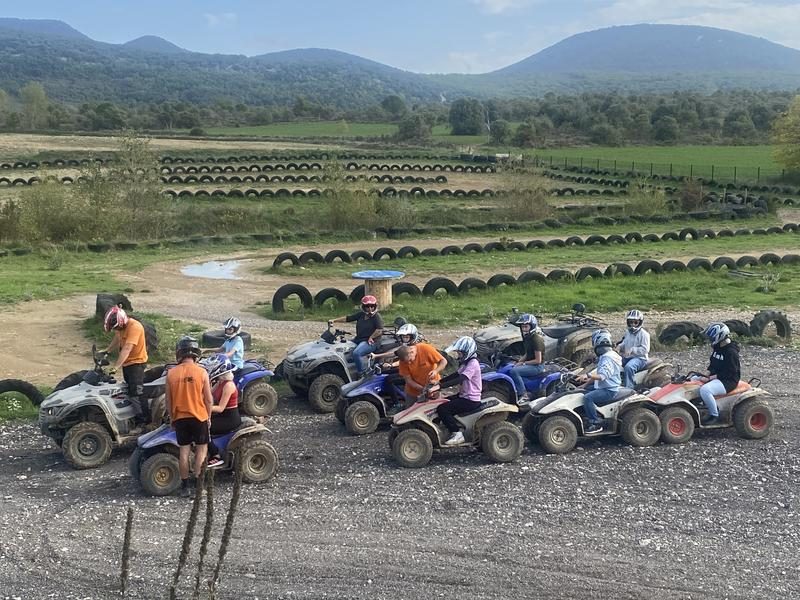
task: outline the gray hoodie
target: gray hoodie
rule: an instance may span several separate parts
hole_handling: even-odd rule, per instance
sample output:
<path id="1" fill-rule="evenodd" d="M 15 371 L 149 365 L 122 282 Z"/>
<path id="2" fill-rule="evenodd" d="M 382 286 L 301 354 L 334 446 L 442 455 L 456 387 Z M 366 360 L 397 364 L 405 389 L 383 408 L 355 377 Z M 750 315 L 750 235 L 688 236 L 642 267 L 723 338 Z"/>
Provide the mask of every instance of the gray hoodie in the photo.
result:
<path id="1" fill-rule="evenodd" d="M 645 360 L 649 359 L 650 343 L 650 334 L 642 327 L 637 333 L 631 333 L 627 329 L 619 348 L 620 353 L 623 358 L 632 358 L 637 357 L 644 358 Z"/>

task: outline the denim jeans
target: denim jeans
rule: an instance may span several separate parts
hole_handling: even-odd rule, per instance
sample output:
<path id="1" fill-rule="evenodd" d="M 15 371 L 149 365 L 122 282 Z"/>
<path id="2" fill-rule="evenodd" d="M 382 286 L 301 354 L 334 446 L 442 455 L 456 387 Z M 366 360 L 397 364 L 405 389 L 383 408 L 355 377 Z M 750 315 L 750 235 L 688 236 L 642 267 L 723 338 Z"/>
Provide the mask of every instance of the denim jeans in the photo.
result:
<path id="1" fill-rule="evenodd" d="M 509 373 L 509 375 L 513 381 L 518 396 L 521 396 L 527 391 L 524 383 L 523 378 L 531 378 L 540 375 L 544 372 L 544 366 L 540 364 L 538 365 L 523 365 L 513 367 Z"/>
<path id="2" fill-rule="evenodd" d="M 586 417 L 591 424 L 599 424 L 602 420 L 600 419 L 596 409 L 597 406 L 603 406 L 611 403 L 618 390 L 611 388 L 602 388 L 589 391 L 584 394 L 584 405 Z"/>
<path id="3" fill-rule="evenodd" d="M 625 388 L 626 387 L 632 389 L 635 387 L 634 377 L 638 371 L 642 370 L 647 363 L 647 359 L 640 357 L 623 358 Z"/>
<path id="4" fill-rule="evenodd" d="M 719 412 L 715 396 L 721 396 L 727 394 L 727 392 L 723 383 L 717 379 L 712 379 L 700 387 L 699 393 L 703 401 L 709 412 L 709 415 L 713 417 L 719 417 Z"/>
<path id="5" fill-rule="evenodd" d="M 366 366 L 364 358 L 368 354 L 376 352 L 378 348 L 378 344 L 370 344 L 364 340 L 357 345 L 353 352 L 354 361 L 358 374 L 361 375 L 366 371 Z"/>

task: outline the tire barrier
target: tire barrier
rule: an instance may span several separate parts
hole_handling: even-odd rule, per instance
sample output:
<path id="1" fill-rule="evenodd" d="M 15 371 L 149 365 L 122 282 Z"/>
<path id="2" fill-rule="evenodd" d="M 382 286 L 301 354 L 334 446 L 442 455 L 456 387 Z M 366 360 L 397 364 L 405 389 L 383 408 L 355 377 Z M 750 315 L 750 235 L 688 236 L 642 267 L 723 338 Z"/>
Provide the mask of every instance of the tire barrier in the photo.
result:
<path id="1" fill-rule="evenodd" d="M 324 288 L 315 294 L 314 299 L 314 306 L 321 307 L 327 300 L 334 299 L 338 303 L 347 302 L 348 298 L 347 294 L 336 288 Z"/>
<path id="2" fill-rule="evenodd" d="M 732 333 L 739 337 L 763 337 L 769 327 L 774 327 L 775 334 L 785 342 L 789 342 L 793 333 L 789 319 L 783 312 L 769 309 L 765 309 L 756 313 L 749 323 L 738 319 L 732 319 L 724 321 Z M 666 345 L 671 345 L 682 339 L 692 342 L 704 343 L 703 328 L 698 324 L 688 321 L 679 321 L 666 325 L 658 335 L 659 342 Z"/>
<path id="3" fill-rule="evenodd" d="M 301 285 L 295 284 L 286 284 L 277 289 L 273 296 L 271 304 L 274 312 L 279 313 L 285 312 L 285 300 L 292 295 L 298 296 L 303 307 L 309 309 L 313 309 L 313 299 L 311 294 L 308 289 Z"/>
<path id="4" fill-rule="evenodd" d="M 457 296 L 459 292 L 458 287 L 452 280 L 444 277 L 435 277 L 426 283 L 422 290 L 422 294 L 425 296 L 434 296 L 439 290 L 443 290 L 450 296 Z"/>
<path id="5" fill-rule="evenodd" d="M 393 296 L 398 296 L 402 294 L 408 294 L 413 297 L 421 296 L 422 292 L 419 287 L 412 283 L 408 282 L 397 282 L 392 285 L 392 290 Z"/>

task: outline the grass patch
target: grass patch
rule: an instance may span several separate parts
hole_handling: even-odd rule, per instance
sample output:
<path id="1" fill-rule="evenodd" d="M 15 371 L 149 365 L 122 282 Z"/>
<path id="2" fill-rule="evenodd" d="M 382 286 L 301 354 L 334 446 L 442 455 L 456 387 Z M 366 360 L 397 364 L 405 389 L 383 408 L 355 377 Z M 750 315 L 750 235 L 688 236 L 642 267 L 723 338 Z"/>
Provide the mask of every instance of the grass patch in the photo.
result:
<path id="1" fill-rule="evenodd" d="M 8 421 L 23 420 L 31 420 L 37 418 L 38 414 L 38 408 L 34 406 L 24 395 L 13 392 L 0 394 L 0 423 Z"/>

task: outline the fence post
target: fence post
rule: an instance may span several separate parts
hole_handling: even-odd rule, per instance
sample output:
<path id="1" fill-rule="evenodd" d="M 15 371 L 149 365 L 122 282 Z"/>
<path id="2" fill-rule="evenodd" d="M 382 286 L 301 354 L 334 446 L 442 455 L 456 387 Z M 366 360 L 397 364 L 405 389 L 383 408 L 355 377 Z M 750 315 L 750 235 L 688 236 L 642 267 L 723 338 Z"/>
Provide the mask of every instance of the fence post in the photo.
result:
<path id="1" fill-rule="evenodd" d="M 760 183 L 760 176 L 761 166 L 757 167 L 757 183 Z"/>
<path id="2" fill-rule="evenodd" d="M 553 157 L 551 154 L 550 159 L 550 166 L 552 169 L 553 163 Z"/>
<path id="3" fill-rule="evenodd" d="M 712 181 L 714 179 L 715 169 L 714 165 L 712 163 L 711 168 L 711 177 Z"/>
<path id="4" fill-rule="evenodd" d="M 615 158 L 614 163 L 614 170 L 616 173 L 617 169 L 617 161 Z"/>
<path id="5" fill-rule="evenodd" d="M 583 169 L 583 157 L 581 157 L 580 160 L 580 169 Z"/>
<path id="6" fill-rule="evenodd" d="M 654 167 L 652 161 L 650 164 L 650 175 L 652 178 L 654 170 L 653 172 Z"/>
<path id="7" fill-rule="evenodd" d="M 599 172 L 600 166 L 600 160 L 598 157 L 597 162 L 597 166 L 596 168 Z"/>
<path id="8" fill-rule="evenodd" d="M 693 179 L 693 164 L 690 164 L 690 173 L 689 178 L 690 180 Z"/>
<path id="9" fill-rule="evenodd" d="M 568 165 L 566 156 L 564 159 L 564 168 L 566 169 Z"/>
<path id="10" fill-rule="evenodd" d="M 671 178 L 673 175 L 673 165 L 674 164 L 670 163 L 670 169 L 669 174 Z"/>
<path id="11" fill-rule="evenodd" d="M 737 168 L 738 167 L 734 166 L 734 172 L 733 170 L 734 175 L 733 180 L 735 184 L 737 181 Z"/>

